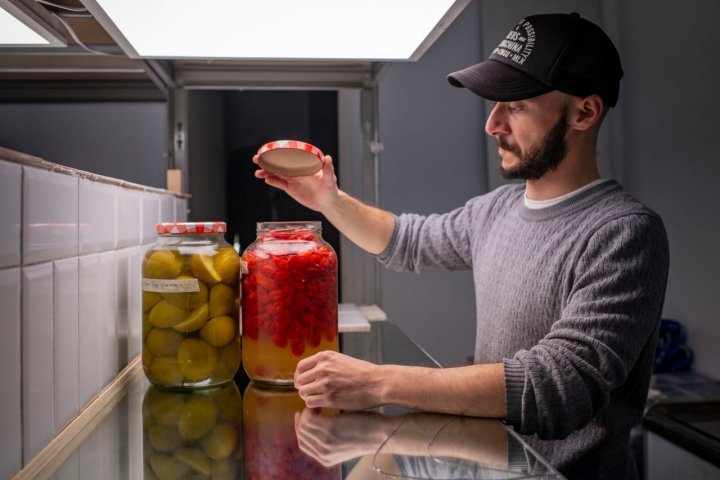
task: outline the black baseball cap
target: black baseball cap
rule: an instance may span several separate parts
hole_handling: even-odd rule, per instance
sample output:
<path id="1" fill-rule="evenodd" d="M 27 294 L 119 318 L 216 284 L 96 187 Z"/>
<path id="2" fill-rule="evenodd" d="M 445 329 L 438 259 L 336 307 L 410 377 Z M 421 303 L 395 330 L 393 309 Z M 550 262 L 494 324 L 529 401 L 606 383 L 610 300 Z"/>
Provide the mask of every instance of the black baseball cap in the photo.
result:
<path id="1" fill-rule="evenodd" d="M 610 39 L 599 26 L 581 17 L 576 13 L 566 14 L 546 14 L 530 16 L 521 20 L 517 25 L 493 51 L 488 60 L 448 75 L 447 80 L 453 86 L 466 88 L 478 95 L 489 100 L 503 102 L 524 100 L 556 90 L 575 96 L 584 97 L 593 94 L 599 95 L 606 106 L 615 107 L 619 93 L 619 82 L 623 75 L 619 54 Z"/>

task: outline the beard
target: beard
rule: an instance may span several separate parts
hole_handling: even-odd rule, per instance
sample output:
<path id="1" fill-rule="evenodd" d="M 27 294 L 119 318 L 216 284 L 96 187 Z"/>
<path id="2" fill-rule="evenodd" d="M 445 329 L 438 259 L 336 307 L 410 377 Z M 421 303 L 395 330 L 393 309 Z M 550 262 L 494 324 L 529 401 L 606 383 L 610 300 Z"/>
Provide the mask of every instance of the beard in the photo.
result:
<path id="1" fill-rule="evenodd" d="M 568 111 L 567 107 L 562 110 L 559 120 L 541 140 L 536 143 L 524 154 L 518 145 L 509 144 L 502 137 L 494 137 L 496 146 L 514 154 L 519 160 L 519 165 L 507 169 L 500 165 L 500 174 L 504 179 L 513 180 L 519 179 L 524 180 L 538 180 L 548 173 L 557 170 L 567 152 L 567 143 L 565 138 L 568 128 L 567 117 Z"/>

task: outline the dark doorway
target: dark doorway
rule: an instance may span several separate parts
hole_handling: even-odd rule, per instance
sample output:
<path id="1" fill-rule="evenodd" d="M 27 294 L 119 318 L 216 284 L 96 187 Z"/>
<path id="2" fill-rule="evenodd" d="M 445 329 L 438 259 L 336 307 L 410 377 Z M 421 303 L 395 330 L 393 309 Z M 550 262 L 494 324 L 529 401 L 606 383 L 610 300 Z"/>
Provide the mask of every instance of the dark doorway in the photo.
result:
<path id="1" fill-rule="evenodd" d="M 322 215 L 299 204 L 284 192 L 269 186 L 253 176 L 258 167 L 252 162 L 252 158 L 263 144 L 276 140 L 288 139 L 309 142 L 333 157 L 336 174 L 339 178 L 338 159 L 338 126 L 337 95 L 335 91 L 229 91 L 224 93 L 225 125 L 225 137 L 227 157 L 227 210 L 228 238 L 232 239 L 238 234 L 241 251 L 255 240 L 256 223 L 266 221 L 322 221 L 323 237 L 339 254 L 340 240 L 339 232 Z"/>

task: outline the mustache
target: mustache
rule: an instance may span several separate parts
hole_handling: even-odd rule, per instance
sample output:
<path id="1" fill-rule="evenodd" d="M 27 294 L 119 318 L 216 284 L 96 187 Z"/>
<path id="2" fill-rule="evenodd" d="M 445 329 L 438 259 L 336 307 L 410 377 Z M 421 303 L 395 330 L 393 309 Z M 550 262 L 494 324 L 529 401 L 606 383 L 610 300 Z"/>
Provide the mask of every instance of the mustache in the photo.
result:
<path id="1" fill-rule="evenodd" d="M 522 155 L 522 151 L 518 145 L 511 144 L 506 141 L 504 137 L 494 136 L 493 138 L 496 146 L 512 153 L 519 157 Z"/>

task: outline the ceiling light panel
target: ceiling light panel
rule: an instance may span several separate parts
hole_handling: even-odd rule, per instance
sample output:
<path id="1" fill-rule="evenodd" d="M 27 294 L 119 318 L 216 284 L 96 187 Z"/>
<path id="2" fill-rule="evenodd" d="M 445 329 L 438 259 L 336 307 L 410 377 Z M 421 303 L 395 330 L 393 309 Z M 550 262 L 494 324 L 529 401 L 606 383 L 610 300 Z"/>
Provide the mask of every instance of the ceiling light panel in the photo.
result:
<path id="1" fill-rule="evenodd" d="M 0 9 L 0 44 L 5 45 L 12 46 L 33 45 L 38 46 L 49 45 L 49 42 L 42 37 L 19 20 L 3 9 Z"/>
<path id="2" fill-rule="evenodd" d="M 66 42 L 59 22 L 47 11 L 33 0 L 0 0 L 0 47 L 33 47 L 56 46 L 65 46 Z"/>
<path id="3" fill-rule="evenodd" d="M 222 58 L 277 59 L 408 60 L 453 6 L 460 3 L 460 11 L 469 0 L 207 0 L 200 2 L 194 0 L 83 0 L 84 4 L 102 21 L 94 10 L 98 7 L 115 28 L 124 38 L 137 56 L 159 58 Z"/>

